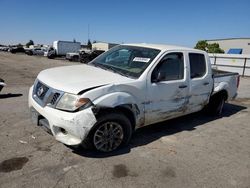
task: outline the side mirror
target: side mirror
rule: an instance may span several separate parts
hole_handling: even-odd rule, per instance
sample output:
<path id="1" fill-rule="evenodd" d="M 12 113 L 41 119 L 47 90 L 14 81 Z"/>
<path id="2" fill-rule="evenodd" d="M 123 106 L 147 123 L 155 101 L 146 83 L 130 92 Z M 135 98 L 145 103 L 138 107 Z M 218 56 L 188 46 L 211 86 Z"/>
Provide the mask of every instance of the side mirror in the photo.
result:
<path id="1" fill-rule="evenodd" d="M 157 83 L 165 79 L 165 73 L 161 71 L 159 71 L 155 73 L 152 77 L 152 81 L 153 83 Z"/>

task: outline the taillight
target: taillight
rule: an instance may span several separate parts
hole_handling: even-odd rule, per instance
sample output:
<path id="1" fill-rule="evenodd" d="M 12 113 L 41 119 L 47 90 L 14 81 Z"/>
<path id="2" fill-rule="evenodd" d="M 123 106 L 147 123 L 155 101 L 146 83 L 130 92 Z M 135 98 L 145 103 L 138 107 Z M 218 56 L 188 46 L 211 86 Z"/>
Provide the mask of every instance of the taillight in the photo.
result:
<path id="1" fill-rule="evenodd" d="M 240 81 L 240 75 L 238 75 L 237 78 L 237 89 L 239 87 Z"/>

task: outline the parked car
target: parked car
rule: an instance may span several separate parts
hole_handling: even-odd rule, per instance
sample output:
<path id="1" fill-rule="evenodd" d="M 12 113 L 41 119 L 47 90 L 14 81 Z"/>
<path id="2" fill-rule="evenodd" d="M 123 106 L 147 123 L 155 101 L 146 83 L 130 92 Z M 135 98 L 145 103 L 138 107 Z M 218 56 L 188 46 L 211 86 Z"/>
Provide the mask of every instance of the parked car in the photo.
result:
<path id="1" fill-rule="evenodd" d="M 8 51 L 9 47 L 3 46 L 1 46 L 0 49 L 0 51 Z"/>
<path id="2" fill-rule="evenodd" d="M 80 62 L 82 63 L 86 63 L 84 64 L 88 63 L 100 55 L 106 51 L 100 50 L 93 50 L 95 51 L 84 52 L 80 53 Z"/>
<path id="3" fill-rule="evenodd" d="M 0 78 L 0 93 L 1 91 L 2 90 L 5 85 L 6 87 L 6 84 L 5 84 L 3 79 Z"/>
<path id="4" fill-rule="evenodd" d="M 84 50 L 80 50 L 77 52 L 70 52 L 66 54 L 66 59 L 70 61 L 80 61 L 80 54 L 84 53 L 88 53 L 91 51 L 86 49 Z"/>
<path id="5" fill-rule="evenodd" d="M 43 56 L 45 51 L 47 51 L 47 49 L 45 48 L 36 48 L 32 49 L 28 49 L 24 52 L 28 55 L 39 55 Z"/>
<path id="6" fill-rule="evenodd" d="M 11 47 L 9 51 L 12 53 L 25 53 L 25 49 L 23 47 L 17 46 L 19 47 Z"/>
<path id="7" fill-rule="evenodd" d="M 78 52 L 70 52 L 72 53 L 67 53 L 66 55 L 66 59 L 70 61 L 79 61 L 79 59 L 80 53 Z"/>
<path id="8" fill-rule="evenodd" d="M 214 113 L 221 114 L 225 102 L 236 97 L 239 83 L 239 77 L 238 73 L 212 71 L 208 54 L 204 51 L 188 48 L 164 45 L 142 44 L 123 44 L 115 47 L 96 58 L 88 64 L 53 68 L 40 72 L 34 84 L 30 89 L 29 94 L 29 107 L 31 111 L 33 121 L 38 125 L 45 127 L 57 140 L 67 145 L 82 145 L 95 148 L 96 150 L 104 152 L 109 152 L 129 143 L 132 133 L 137 129 L 144 126 L 174 118 L 199 111 L 206 107 Z"/>

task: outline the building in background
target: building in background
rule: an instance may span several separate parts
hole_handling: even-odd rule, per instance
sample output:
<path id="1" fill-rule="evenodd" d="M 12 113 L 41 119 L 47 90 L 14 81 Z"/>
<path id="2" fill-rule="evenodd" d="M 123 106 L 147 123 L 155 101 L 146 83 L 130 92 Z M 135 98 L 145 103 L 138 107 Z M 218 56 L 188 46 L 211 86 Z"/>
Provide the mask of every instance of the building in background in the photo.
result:
<path id="1" fill-rule="evenodd" d="M 96 43 L 92 43 L 92 50 L 101 50 L 106 51 L 115 46 L 119 44 L 117 44 L 104 42 L 94 42 Z"/>
<path id="2" fill-rule="evenodd" d="M 211 44 L 212 43 L 217 43 L 221 46 L 219 47 L 225 51 L 225 53 L 232 54 L 250 54 L 250 38 L 226 38 L 224 39 L 219 39 L 207 40 L 207 43 Z"/>

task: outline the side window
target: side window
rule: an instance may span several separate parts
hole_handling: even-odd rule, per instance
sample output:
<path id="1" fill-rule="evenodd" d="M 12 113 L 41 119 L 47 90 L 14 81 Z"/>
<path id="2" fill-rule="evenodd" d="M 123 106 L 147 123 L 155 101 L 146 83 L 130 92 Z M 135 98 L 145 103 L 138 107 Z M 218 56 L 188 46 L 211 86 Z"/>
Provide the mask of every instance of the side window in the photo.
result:
<path id="1" fill-rule="evenodd" d="M 179 80 L 184 78 L 184 64 L 183 53 L 179 53 L 179 52 L 177 53 L 170 53 L 164 56 L 154 70 L 152 74 L 152 78 L 151 79 L 153 82 L 157 81 L 162 81 Z"/>
<path id="2" fill-rule="evenodd" d="M 206 65 L 205 56 L 203 54 L 189 53 L 189 57 L 191 78 L 198 78 L 204 76 L 206 72 Z"/>

